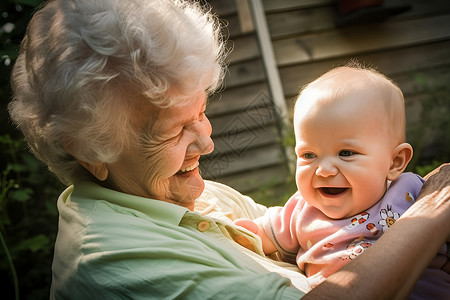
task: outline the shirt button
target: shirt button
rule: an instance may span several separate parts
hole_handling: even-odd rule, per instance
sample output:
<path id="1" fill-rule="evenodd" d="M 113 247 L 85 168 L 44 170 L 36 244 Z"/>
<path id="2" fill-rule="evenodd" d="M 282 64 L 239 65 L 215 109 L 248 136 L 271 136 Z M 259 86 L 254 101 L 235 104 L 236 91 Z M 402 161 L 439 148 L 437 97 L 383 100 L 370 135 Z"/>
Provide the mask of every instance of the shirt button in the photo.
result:
<path id="1" fill-rule="evenodd" d="M 203 220 L 198 223 L 197 227 L 200 232 L 203 232 L 209 229 L 210 227 L 210 223 L 207 221 Z"/>

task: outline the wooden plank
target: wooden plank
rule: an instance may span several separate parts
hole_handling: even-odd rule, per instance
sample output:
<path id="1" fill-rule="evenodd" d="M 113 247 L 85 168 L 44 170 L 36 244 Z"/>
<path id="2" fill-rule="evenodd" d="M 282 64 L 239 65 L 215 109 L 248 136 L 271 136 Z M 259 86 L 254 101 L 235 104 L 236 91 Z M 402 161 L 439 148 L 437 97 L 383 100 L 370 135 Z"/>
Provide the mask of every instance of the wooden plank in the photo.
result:
<path id="1" fill-rule="evenodd" d="M 217 181 L 225 184 L 234 188 L 242 193 L 248 193 L 256 190 L 264 186 L 273 186 L 280 185 L 284 183 L 288 180 L 291 175 L 285 165 L 281 164 L 265 168 L 254 170 L 249 170 L 249 171 L 231 176 L 216 178 Z M 286 201 L 287 197 L 283 197 L 286 199 L 277 199 L 278 205 L 280 205 Z M 258 198 L 254 198 L 255 202 L 259 200 Z"/>
<path id="2" fill-rule="evenodd" d="M 229 115 L 226 115 L 210 119 L 213 129 L 212 136 L 226 135 L 230 133 L 228 132 L 236 133 L 253 130 L 257 128 L 263 128 L 277 123 L 278 117 L 275 110 L 272 105 L 265 107 L 261 107 L 253 108 L 237 113 Z"/>
<path id="3" fill-rule="evenodd" d="M 446 11 L 450 10 L 450 1 L 446 0 L 430 0 L 426 1 L 420 0 L 390 0 L 386 3 L 391 6 L 400 5 L 412 5 L 410 10 L 391 18 L 393 20 L 421 16 L 428 14 L 435 14 L 433 13 L 441 14 Z"/>
<path id="4" fill-rule="evenodd" d="M 359 55 L 353 55 L 326 60 L 312 62 L 310 63 L 280 68 L 280 76 L 282 80 L 285 94 L 287 98 L 295 96 L 298 92 L 300 87 L 322 74 L 333 67 L 346 64 L 352 58 L 357 58 L 360 62 L 377 67 L 381 72 L 391 76 L 396 73 L 402 73 L 420 69 L 437 67 L 450 64 L 450 41 L 442 41 L 444 42 L 433 43 L 404 48 L 374 53 Z"/>
<path id="5" fill-rule="evenodd" d="M 213 96 L 210 100 L 207 107 L 206 113 L 209 118 L 226 114 L 242 111 L 251 106 L 266 105 L 271 103 L 269 91 L 266 83 L 257 83 L 235 88 L 229 88 L 222 92 L 220 92 Z"/>
<path id="6" fill-rule="evenodd" d="M 390 23 L 386 23 L 362 25 L 358 27 L 346 28 L 302 37 L 285 39 L 274 42 L 275 55 L 279 66 L 283 66 L 321 59 L 328 59 L 345 55 L 355 55 L 370 51 L 381 50 L 385 50 L 396 47 L 411 46 L 417 44 L 449 39 L 450 35 L 450 15 L 439 16 L 409 21 Z"/>
<path id="7" fill-rule="evenodd" d="M 211 5 L 213 9 L 211 10 L 218 15 L 221 20 L 222 31 L 225 37 L 229 40 L 235 39 L 244 34 L 248 34 L 248 32 L 242 30 L 240 18 L 238 14 L 237 6 L 235 1 L 230 1 L 214 0 L 212 1 L 208 1 Z"/>
<path id="8" fill-rule="evenodd" d="M 364 61 L 372 63 L 379 70 L 395 81 L 401 89 L 407 102 L 409 96 L 426 91 L 440 89 L 446 87 L 450 81 L 450 60 L 440 62 L 449 64 L 446 65 L 438 65 L 434 66 L 430 64 L 431 69 L 428 69 L 428 65 L 426 63 L 422 66 L 417 66 L 417 69 L 409 69 L 401 70 L 396 68 L 394 70 L 383 64 L 377 64 L 373 63 L 376 59 L 376 58 L 364 60 Z M 295 101 L 296 96 L 301 87 L 291 83 L 291 94 L 289 98 L 288 105 L 290 107 L 294 106 L 289 104 L 290 101 Z M 314 71 L 318 76 L 331 68 L 332 64 L 325 66 L 322 63 L 320 67 L 323 71 L 323 72 Z M 304 69 L 312 70 L 316 64 L 304 66 Z M 307 81 L 301 83 L 306 84 L 316 77 L 312 77 Z M 405 72 L 400 74 L 390 73 L 392 72 Z M 397 59 L 391 57 L 391 61 L 395 61 Z M 380 53 L 379 55 L 383 56 L 387 53 Z M 342 61 L 342 65 L 348 60 Z M 400 55 L 398 61 L 402 60 Z M 407 62 L 400 64 L 404 66 Z"/>
<path id="9" fill-rule="evenodd" d="M 289 10 L 305 8 L 312 7 L 316 7 L 326 5 L 334 4 L 336 0 L 300 0 L 302 1 L 296 0 L 262 0 L 266 13 L 271 13 Z"/>
<path id="10" fill-rule="evenodd" d="M 286 122 L 288 112 L 286 105 L 281 82 L 275 57 L 271 39 L 265 16 L 264 9 L 259 0 L 252 1 L 252 6 L 253 14 L 257 28 L 256 32 L 260 47 L 265 71 L 266 71 L 266 76 L 274 104 L 278 111 L 282 125 Z M 283 125 L 281 134 L 285 136 Z"/>
<path id="11" fill-rule="evenodd" d="M 219 16 L 221 19 L 221 23 L 223 27 L 223 30 L 224 36 L 231 40 L 242 34 L 241 29 L 239 22 L 238 16 L 235 14 L 234 15 L 230 15 L 225 18 L 223 16 Z"/>
<path id="12" fill-rule="evenodd" d="M 334 4 L 328 6 L 297 9 L 279 13 L 267 14 L 267 20 L 271 35 L 273 39 L 278 39 L 289 36 L 298 35 L 319 31 L 331 30 L 335 27 L 335 19 L 338 13 Z M 410 10 L 383 21 L 381 22 L 397 22 L 406 19 L 410 19 L 414 17 L 418 17 L 422 18 L 427 14 L 442 14 L 450 10 L 450 1 L 446 0 L 437 0 L 432 1 L 414 1 Z M 385 6 L 390 6 L 411 5 L 412 0 L 391 0 L 385 3 Z M 352 28 L 362 26 L 358 24 L 352 26 Z"/>
<path id="13" fill-rule="evenodd" d="M 260 148 L 249 149 L 240 153 L 229 152 L 203 156 L 200 161 L 202 176 L 207 179 L 213 179 L 220 178 L 234 174 L 245 172 L 249 170 L 271 166 L 285 163 L 284 152 L 281 146 L 276 144 Z"/>
<path id="14" fill-rule="evenodd" d="M 235 0 L 238 12 L 240 26 L 243 33 L 253 32 L 255 30 L 249 5 L 248 0 Z"/>
<path id="15" fill-rule="evenodd" d="M 225 89 L 242 86 L 255 83 L 260 83 L 265 81 L 265 71 L 262 63 L 260 59 L 249 61 L 237 64 L 230 65 L 227 73 L 224 79 L 224 85 Z"/>
<path id="16" fill-rule="evenodd" d="M 229 16 L 227 15 L 237 14 L 237 7 L 235 1 L 211 0 L 207 0 L 208 3 L 212 6 L 213 10 L 213 12 L 217 13 L 219 16 L 224 17 Z"/>
<path id="17" fill-rule="evenodd" d="M 248 34 L 250 35 L 241 36 L 237 37 L 232 40 L 228 41 L 228 47 L 234 50 L 229 54 L 228 59 L 233 64 L 235 64 L 242 61 L 246 61 L 261 57 L 260 56 L 260 51 L 258 45 L 257 39 L 255 34 Z"/>
<path id="18" fill-rule="evenodd" d="M 233 152 L 237 154 L 241 153 L 250 149 L 269 145 L 273 144 L 280 143 L 279 131 L 276 125 L 270 125 L 272 126 L 261 128 L 257 128 L 250 130 L 239 132 L 235 132 L 231 131 L 224 135 L 218 136 L 213 138 L 214 140 L 215 148 L 211 155 L 216 155 Z"/>
<path id="19" fill-rule="evenodd" d="M 295 10 L 277 14 L 271 14 L 267 15 L 267 21 L 272 39 L 279 39 L 283 37 L 286 37 L 308 33 L 316 31 L 327 30 L 334 28 L 334 20 L 336 12 L 334 8 L 330 7 L 325 7 L 321 8 L 307 8 L 299 10 Z"/>

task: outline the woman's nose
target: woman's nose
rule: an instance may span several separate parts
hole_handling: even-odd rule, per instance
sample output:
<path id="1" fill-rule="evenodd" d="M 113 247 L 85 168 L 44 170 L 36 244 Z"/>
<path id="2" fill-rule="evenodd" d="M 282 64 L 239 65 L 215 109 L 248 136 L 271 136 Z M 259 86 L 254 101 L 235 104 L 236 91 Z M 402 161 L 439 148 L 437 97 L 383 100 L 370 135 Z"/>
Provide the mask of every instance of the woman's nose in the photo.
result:
<path id="1" fill-rule="evenodd" d="M 337 175 L 338 171 L 337 167 L 334 165 L 330 159 L 321 159 L 315 173 L 317 176 L 326 177 L 333 176 Z"/>
<path id="2" fill-rule="evenodd" d="M 195 128 L 195 132 L 196 136 L 194 141 L 189 147 L 188 151 L 196 152 L 201 155 L 205 155 L 211 153 L 214 149 L 214 144 L 211 138 L 212 128 L 208 119 L 205 115 L 204 118 L 196 123 Z"/>

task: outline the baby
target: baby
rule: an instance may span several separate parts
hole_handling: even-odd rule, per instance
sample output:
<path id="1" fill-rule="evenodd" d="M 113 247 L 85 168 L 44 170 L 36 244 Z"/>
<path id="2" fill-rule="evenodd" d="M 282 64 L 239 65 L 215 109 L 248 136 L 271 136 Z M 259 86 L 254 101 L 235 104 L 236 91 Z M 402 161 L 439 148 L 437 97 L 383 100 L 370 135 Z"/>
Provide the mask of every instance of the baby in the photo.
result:
<path id="1" fill-rule="evenodd" d="M 405 112 L 402 92 L 392 81 L 376 71 L 358 66 L 347 66 L 333 69 L 309 84 L 302 90 L 295 105 L 294 122 L 297 161 L 296 180 L 298 191 L 287 202 L 284 207 L 271 207 L 264 216 L 253 221 L 244 219 L 237 220 L 236 224 L 244 227 L 260 236 L 264 252 L 268 255 L 277 251 L 283 260 L 296 263 L 306 275 L 312 287 L 318 285 L 328 276 L 359 255 L 370 246 L 412 205 L 419 194 L 423 183 L 422 177 L 411 173 L 403 173 L 413 154 L 412 146 L 405 142 Z M 433 291 L 423 289 L 420 280 L 416 286 L 415 295 L 423 295 L 431 299 L 450 299 L 450 275 L 440 269 L 445 263 L 447 250 L 445 244 L 433 263 L 432 276 L 423 275 L 438 281 L 433 287 Z"/>

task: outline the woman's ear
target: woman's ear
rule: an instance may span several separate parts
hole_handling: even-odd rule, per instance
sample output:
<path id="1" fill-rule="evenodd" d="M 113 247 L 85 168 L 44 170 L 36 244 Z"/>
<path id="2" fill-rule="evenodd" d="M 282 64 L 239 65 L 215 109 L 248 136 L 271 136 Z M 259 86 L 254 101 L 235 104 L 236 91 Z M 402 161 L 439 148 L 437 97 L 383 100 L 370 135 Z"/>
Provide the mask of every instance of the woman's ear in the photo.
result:
<path id="1" fill-rule="evenodd" d="M 108 170 L 105 163 L 101 162 L 92 164 L 93 163 L 89 163 L 76 159 L 78 163 L 82 166 L 87 170 L 95 177 L 100 181 L 105 181 L 108 175 Z"/>
<path id="2" fill-rule="evenodd" d="M 108 175 L 108 170 L 105 163 L 101 162 L 95 163 L 90 163 L 82 161 L 74 156 L 72 152 L 72 148 L 70 143 L 63 143 L 63 147 L 77 162 L 87 170 L 95 177 L 99 180 L 102 181 L 106 180 L 106 179 Z"/>
<path id="3" fill-rule="evenodd" d="M 394 151 L 392 159 L 390 168 L 388 172 L 387 179 L 392 181 L 397 179 L 405 169 L 411 159 L 413 155 L 413 150 L 411 145 L 407 143 L 402 143 L 394 149 Z"/>

